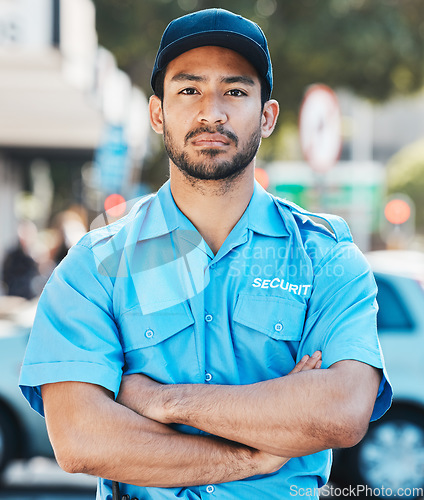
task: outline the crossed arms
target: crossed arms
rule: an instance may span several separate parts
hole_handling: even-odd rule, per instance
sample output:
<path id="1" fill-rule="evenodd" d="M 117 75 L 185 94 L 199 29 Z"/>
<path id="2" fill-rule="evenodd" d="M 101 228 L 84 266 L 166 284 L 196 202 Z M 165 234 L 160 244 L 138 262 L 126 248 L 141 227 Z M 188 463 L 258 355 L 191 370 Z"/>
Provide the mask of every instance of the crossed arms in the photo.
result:
<path id="1" fill-rule="evenodd" d="M 311 357 L 305 356 L 287 376 L 249 385 L 237 386 L 192 384 L 162 385 L 141 374 L 125 376 L 116 402 L 110 392 L 100 386 L 79 382 L 62 382 L 43 385 L 42 392 L 47 426 L 57 459 L 62 468 L 69 472 L 82 472 L 140 486 L 173 487 L 232 481 L 258 474 L 266 474 L 278 470 L 292 457 L 305 455 L 330 448 L 354 446 L 366 432 L 376 397 L 381 376 L 378 370 L 366 364 L 351 360 L 341 361 L 324 370 L 319 369 L 321 360 L 319 351 Z M 169 423 L 188 424 L 214 436 L 182 434 L 169 427 Z"/>

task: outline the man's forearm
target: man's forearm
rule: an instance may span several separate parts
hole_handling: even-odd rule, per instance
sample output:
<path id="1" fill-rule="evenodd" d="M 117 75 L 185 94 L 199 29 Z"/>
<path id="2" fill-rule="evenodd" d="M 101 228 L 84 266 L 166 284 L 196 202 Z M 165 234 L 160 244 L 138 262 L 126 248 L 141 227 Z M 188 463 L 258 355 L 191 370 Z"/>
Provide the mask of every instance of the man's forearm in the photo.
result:
<path id="1" fill-rule="evenodd" d="M 240 444 L 210 437 L 182 434 L 164 425 L 141 416 L 113 401 L 105 390 L 90 384 L 66 382 L 43 386 L 43 396 L 49 433 L 59 463 L 67 472 L 82 472 L 110 479 L 141 486 L 176 487 L 238 480 L 257 474 L 268 473 L 279 469 L 286 461 Z"/>
<path id="2" fill-rule="evenodd" d="M 374 368 L 355 361 L 346 361 L 341 365 L 325 370 L 311 370 L 255 384 L 241 386 L 197 385 L 178 385 L 160 386 L 142 377 L 138 393 L 148 397 L 140 397 L 136 411 L 162 422 L 172 422 L 190 425 L 210 433 L 257 448 L 272 454 L 291 457 L 306 455 L 329 448 L 351 446 L 361 439 L 366 430 L 378 389 L 379 375 Z M 134 387 L 131 392 L 135 394 L 138 388 Z M 137 377 L 132 382 L 137 385 Z"/>
<path id="3" fill-rule="evenodd" d="M 213 434 L 243 443 L 274 454 L 293 457 L 306 455 L 329 448 L 337 446 L 336 436 L 338 432 L 336 425 L 338 418 L 333 412 L 330 421 L 331 404 L 326 405 L 322 399 L 322 389 L 327 373 L 322 371 L 318 373 L 312 372 L 298 375 L 291 385 L 289 378 L 282 378 L 245 386 L 184 385 L 178 386 L 165 386 L 163 390 L 163 420 L 192 426 Z M 316 383 L 318 377 L 324 379 Z"/>

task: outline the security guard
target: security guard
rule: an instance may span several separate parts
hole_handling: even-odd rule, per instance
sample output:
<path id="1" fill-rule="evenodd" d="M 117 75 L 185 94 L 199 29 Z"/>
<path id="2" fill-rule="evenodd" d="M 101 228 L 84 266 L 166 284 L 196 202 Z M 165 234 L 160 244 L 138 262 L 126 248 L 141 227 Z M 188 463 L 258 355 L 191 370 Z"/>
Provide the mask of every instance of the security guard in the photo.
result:
<path id="1" fill-rule="evenodd" d="M 59 464 L 68 472 L 83 472 L 99 476 L 97 499 L 207 499 L 289 498 L 294 492 L 307 491 L 310 498 L 318 498 L 318 489 L 328 481 L 332 447 L 354 446 L 365 434 L 369 421 L 379 418 L 389 407 L 392 394 L 385 371 L 376 331 L 376 287 L 367 262 L 354 244 L 345 221 L 333 216 L 323 216 L 329 230 L 300 208 L 270 195 L 254 181 L 255 156 L 261 140 L 273 132 L 278 114 L 278 103 L 271 98 L 272 70 L 266 39 L 257 24 L 225 10 L 213 9 L 193 13 L 173 21 L 164 32 L 152 76 L 153 95 L 150 101 L 150 119 L 155 132 L 162 134 L 170 162 L 170 180 L 155 194 L 142 199 L 118 222 L 86 234 L 59 265 L 42 293 L 21 376 L 21 390 L 35 410 L 46 416 L 49 433 Z"/>

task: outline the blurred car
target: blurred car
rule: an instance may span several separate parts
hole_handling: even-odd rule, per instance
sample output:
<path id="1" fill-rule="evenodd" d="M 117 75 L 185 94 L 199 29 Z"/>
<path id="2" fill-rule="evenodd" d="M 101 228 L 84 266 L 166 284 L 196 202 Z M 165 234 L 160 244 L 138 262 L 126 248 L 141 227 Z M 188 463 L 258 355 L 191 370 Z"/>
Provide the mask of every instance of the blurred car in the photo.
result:
<path id="1" fill-rule="evenodd" d="M 36 307 L 36 301 L 29 301 L 16 297 L 0 297 L 0 365 L 1 369 L 0 384 L 0 472 L 4 469 L 10 460 L 18 458 L 28 458 L 40 455 L 49 457 L 53 455 L 53 451 L 49 442 L 44 419 L 34 411 L 30 407 L 22 395 L 18 385 L 20 370 L 26 347 Z"/>
<path id="2" fill-rule="evenodd" d="M 384 488 L 390 497 L 418 498 L 423 496 L 424 482 L 424 253 L 408 251 L 377 251 L 365 255 L 372 267 L 378 287 L 377 299 L 379 306 L 377 321 L 379 337 L 385 359 L 387 371 L 394 390 L 394 398 L 392 408 L 379 420 L 371 424 L 365 437 L 358 445 L 350 449 L 335 450 L 331 480 L 340 485 L 362 485 L 380 491 Z"/>

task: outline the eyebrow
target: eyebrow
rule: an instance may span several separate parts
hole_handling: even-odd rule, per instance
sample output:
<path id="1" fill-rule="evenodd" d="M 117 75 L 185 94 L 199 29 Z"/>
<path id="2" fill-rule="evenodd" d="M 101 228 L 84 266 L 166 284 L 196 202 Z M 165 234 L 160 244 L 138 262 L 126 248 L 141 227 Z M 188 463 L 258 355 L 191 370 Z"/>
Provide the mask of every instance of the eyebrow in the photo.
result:
<path id="1" fill-rule="evenodd" d="M 247 76 L 243 75 L 238 75 L 236 76 L 226 77 L 222 78 L 221 82 L 224 83 L 230 84 L 235 83 L 242 83 L 250 86 L 254 86 L 255 84 L 254 80 L 251 78 Z"/>
<path id="2" fill-rule="evenodd" d="M 223 77 L 221 80 L 222 83 L 230 84 L 235 83 L 240 83 L 251 86 L 254 86 L 255 84 L 254 80 L 251 77 L 243 75 L 234 75 L 236 76 Z M 204 82 L 208 80 L 206 77 L 189 73 L 178 73 L 172 77 L 171 81 L 176 82 L 190 81 L 197 82 Z"/>
<path id="3" fill-rule="evenodd" d="M 172 81 L 178 82 L 185 81 L 193 81 L 202 82 L 207 80 L 205 77 L 188 73 L 180 73 L 175 75 L 174 75 L 171 80 Z"/>

